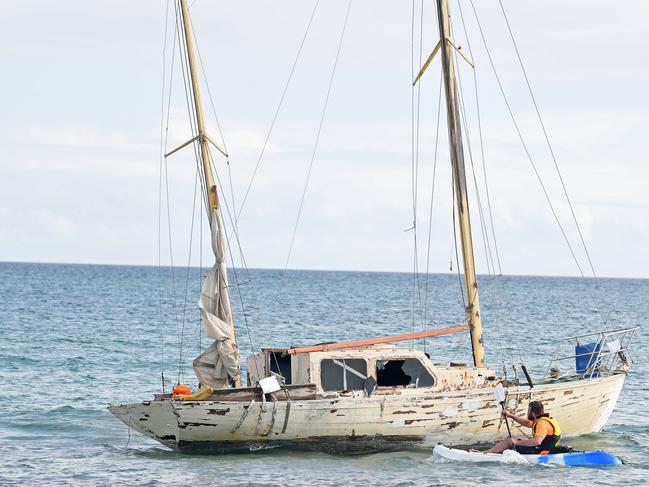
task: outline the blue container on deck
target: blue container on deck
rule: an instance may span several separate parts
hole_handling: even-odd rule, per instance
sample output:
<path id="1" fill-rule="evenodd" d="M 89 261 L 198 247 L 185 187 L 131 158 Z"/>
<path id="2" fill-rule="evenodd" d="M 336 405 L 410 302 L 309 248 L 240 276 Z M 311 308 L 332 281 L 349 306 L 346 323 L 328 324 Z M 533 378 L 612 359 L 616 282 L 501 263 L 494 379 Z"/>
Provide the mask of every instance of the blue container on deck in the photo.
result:
<path id="1" fill-rule="evenodd" d="M 583 374 L 588 370 L 594 366 L 600 351 L 601 345 L 600 343 L 588 343 L 590 344 L 575 345 L 576 372 L 579 374 Z M 596 369 L 591 376 L 596 378 L 599 374 L 597 370 Z"/>

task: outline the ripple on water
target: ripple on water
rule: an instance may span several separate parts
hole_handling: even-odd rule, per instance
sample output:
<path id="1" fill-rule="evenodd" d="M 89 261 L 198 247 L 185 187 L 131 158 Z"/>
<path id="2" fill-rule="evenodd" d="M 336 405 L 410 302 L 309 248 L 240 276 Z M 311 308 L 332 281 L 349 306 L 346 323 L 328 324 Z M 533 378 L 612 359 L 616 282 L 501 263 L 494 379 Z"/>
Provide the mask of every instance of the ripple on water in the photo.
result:
<path id="1" fill-rule="evenodd" d="M 607 470 L 547 468 L 528 466 L 463 465 L 434 462 L 429 452 L 401 452 L 349 457 L 285 450 L 269 450 L 240 455 L 190 456 L 177 454 L 131 431 L 104 409 L 109 402 L 126 402 L 149 398 L 160 389 L 161 333 L 164 338 L 164 372 L 168 386 L 177 379 L 178 350 L 169 270 L 162 271 L 164 325 L 158 323 L 157 269 L 148 267 L 72 266 L 24 264 L 0 264 L 1 276 L 0 336 L 15 338 L 0 341 L 0 375 L 5 387 L 0 400 L 0 485 L 188 485 L 290 485 L 314 484 L 347 486 L 508 485 L 527 483 L 550 485 L 639 485 L 646 483 L 649 453 L 649 363 L 642 351 L 649 349 L 649 335 L 643 328 L 637 337 L 635 363 L 612 419 L 602 433 L 568 440 L 575 448 L 607 449 L 624 458 L 628 465 Z M 253 286 L 241 286 L 254 345 L 282 346 L 411 331 L 412 276 L 407 274 L 287 271 L 251 271 Z M 503 357 L 509 359 L 508 345 L 516 352 L 511 330 L 524 332 L 528 366 L 535 374 L 543 371 L 554 346 L 550 337 L 600 329 L 599 304 L 578 279 L 506 277 L 508 300 L 519 304 L 510 311 L 494 305 L 500 299 L 498 289 L 483 282 L 485 338 L 489 363 L 498 364 Z M 602 280 L 599 286 L 615 310 L 616 325 L 625 326 L 641 323 L 649 313 L 649 280 Z M 431 298 L 428 313 L 438 325 L 457 323 L 462 314 L 456 276 L 434 275 L 428 280 Z M 457 336 L 427 341 L 434 363 L 470 357 L 468 337 Z M 191 379 L 191 359 L 205 339 L 199 330 L 197 314 L 192 312 L 186 321 L 184 374 Z M 243 358 L 252 351 L 242 319 L 237 321 Z M 187 302 L 194 307 L 197 290 L 193 288 Z M 241 317 L 240 304 L 233 302 L 235 316 Z M 198 282 L 197 271 L 192 270 L 191 282 Z"/>

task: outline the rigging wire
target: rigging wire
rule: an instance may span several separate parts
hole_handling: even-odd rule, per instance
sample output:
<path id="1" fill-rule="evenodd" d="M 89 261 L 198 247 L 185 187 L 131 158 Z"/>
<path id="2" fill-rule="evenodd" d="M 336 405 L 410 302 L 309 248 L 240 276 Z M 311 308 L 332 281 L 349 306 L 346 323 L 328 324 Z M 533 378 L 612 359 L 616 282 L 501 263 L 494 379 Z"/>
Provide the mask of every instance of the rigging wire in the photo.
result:
<path id="1" fill-rule="evenodd" d="M 463 140 L 467 147 L 468 154 L 476 193 L 476 199 L 478 210 L 478 214 L 487 267 L 487 271 L 490 276 L 494 273 L 493 257 L 491 251 L 491 245 L 488 237 L 479 187 L 477 180 L 470 134 L 468 123 L 468 118 L 464 99 L 465 100 L 461 75 L 461 65 L 458 61 L 457 49 L 452 49 L 456 67 L 456 72 L 460 113 L 460 121 L 464 128 L 465 136 Z M 473 57 L 471 51 L 469 44 L 469 55 Z M 451 25 L 451 35 L 454 36 Z M 475 67 L 472 70 L 475 77 Z"/>
<path id="2" fill-rule="evenodd" d="M 457 73 L 459 103 L 461 110 L 461 119 L 466 135 L 465 140 L 467 147 L 476 195 L 478 214 L 483 243 L 485 250 L 485 255 L 487 266 L 487 271 L 490 278 L 495 279 L 496 274 L 494 260 L 489 237 L 488 222 L 485 217 L 476 170 L 474 162 L 465 99 L 463 87 L 461 78 L 457 52 L 454 53 L 456 64 L 458 66 Z M 499 329 L 496 329 L 496 335 L 499 347 L 501 361 L 504 365 L 504 360 L 502 342 L 502 337 Z M 473 70 L 474 91 L 476 95 L 476 106 L 479 107 L 479 98 L 478 98 L 476 69 L 474 64 Z M 469 50 L 469 56 L 474 59 L 465 25 L 464 25 L 464 30 Z M 493 302 L 493 293 L 490 286 L 486 286 L 481 288 L 490 294 Z M 478 123 L 480 125 L 479 116 L 479 108 L 477 109 Z M 463 18 L 461 14 L 463 26 L 464 24 Z M 483 169 L 484 167 L 484 158 L 483 160 Z"/>
<path id="3" fill-rule="evenodd" d="M 458 95 L 460 110 L 460 119 L 465 131 L 466 137 L 464 137 L 464 141 L 467 147 L 473 180 L 476 193 L 476 199 L 478 210 L 478 214 L 487 267 L 487 271 L 490 276 L 495 273 L 491 248 L 485 221 L 483 207 L 479 187 L 477 180 L 470 135 L 468 123 L 468 118 L 465 104 L 463 87 L 460 72 L 460 64 L 458 60 L 457 50 L 453 50 L 455 60 L 458 91 Z M 475 67 L 473 71 L 475 75 Z M 470 48 L 469 53 L 471 56 Z"/>
<path id="4" fill-rule="evenodd" d="M 484 46 L 495 77 L 509 114 L 528 160 L 540 185 L 552 214 L 557 224 L 575 263 L 582 278 L 585 277 L 583 270 L 581 266 L 564 228 L 553 205 L 546 187 L 541 177 L 537 167 L 532 158 L 521 132 L 502 84 L 489 49 L 487 45 L 485 36 L 473 0 L 469 0 L 473 10 L 482 40 Z"/>
<path id="5" fill-rule="evenodd" d="M 477 74 L 475 67 L 472 71 L 473 75 L 474 89 L 474 93 L 476 101 L 476 113 L 478 128 L 480 147 L 481 163 L 483 171 L 483 179 L 486 195 L 489 219 L 491 229 L 492 239 L 494 247 L 494 252 L 496 256 L 496 261 L 498 265 L 498 275 L 502 275 L 502 267 L 496 238 L 492 207 L 486 168 L 484 144 L 482 126 L 478 89 Z M 460 16 L 465 36 L 470 57 L 475 61 L 471 44 L 463 13 L 462 5 L 460 0 L 458 0 L 458 4 Z"/>
<path id="6" fill-rule="evenodd" d="M 198 131 L 195 108 L 191 100 L 194 94 L 189 72 L 187 71 L 188 57 L 187 46 L 185 42 L 179 42 L 180 60 L 184 88 L 185 100 L 188 111 L 191 138 L 194 139 Z M 179 358 L 177 368 L 178 384 L 184 376 L 182 364 L 183 360 L 182 350 L 183 350 L 185 318 L 189 269 L 188 269 L 186 283 L 182 319 L 179 326 L 177 322 L 177 329 L 179 349 Z M 198 175 L 201 173 L 200 164 L 200 157 L 199 140 L 191 144 L 194 154 L 195 161 Z M 180 28 L 181 18 L 177 3 L 176 6 L 176 29 L 179 40 L 182 34 L 186 41 L 187 32 Z M 193 234 L 194 217 L 195 209 L 195 193 L 194 195 L 194 206 L 192 212 L 192 220 L 190 238 L 188 268 L 191 258 L 191 249 Z M 205 202 L 208 208 L 206 197 L 207 196 L 203 194 Z"/>
<path id="7" fill-rule="evenodd" d="M 417 237 L 417 217 L 419 161 L 421 88 L 421 82 L 411 88 L 411 180 L 413 219 L 412 223 L 413 241 L 413 280 L 412 303 L 412 331 L 415 332 L 417 302 L 419 304 L 419 315 L 422 329 L 424 328 L 421 289 L 419 281 L 418 246 Z M 412 0 L 411 40 L 411 79 L 415 78 L 415 19 L 416 13 L 415 0 Z M 424 1 L 421 0 L 420 12 L 418 64 L 422 66 L 423 48 L 423 31 Z"/>
<path id="8" fill-rule="evenodd" d="M 441 109 L 443 80 L 440 73 L 439 93 L 437 105 L 438 107 L 436 121 L 435 139 L 433 165 L 431 190 L 428 229 L 426 261 L 426 270 L 424 300 L 423 320 L 425 324 L 427 320 L 428 291 L 430 262 L 430 252 L 432 233 L 433 214 L 436 176 L 438 156 L 439 131 L 440 127 Z"/>
<path id="9" fill-rule="evenodd" d="M 465 297 L 465 293 L 459 262 L 459 257 L 457 237 L 456 214 L 456 197 L 455 180 L 454 182 L 455 176 L 453 173 L 451 184 L 452 183 L 453 202 L 452 209 L 453 235 L 454 247 L 456 263 L 456 267 L 459 285 L 460 293 L 463 305 L 463 309 L 466 310 L 467 309 L 467 305 Z"/>
<path id="10" fill-rule="evenodd" d="M 227 214 L 229 218 L 232 230 L 230 234 L 234 236 L 242 267 L 247 275 L 247 283 L 252 284 L 252 280 L 240 239 L 237 222 L 234 216 L 236 210 L 232 180 L 231 165 L 230 166 L 229 155 L 225 157 L 228 170 L 228 178 L 231 196 L 231 209 L 225 197 L 225 187 L 222 183 L 219 177 L 219 171 L 216 170 L 211 148 L 208 145 L 208 150 L 210 166 L 215 177 L 218 187 L 218 194 L 223 196 L 218 200 L 224 205 L 219 205 L 218 209 L 221 219 L 224 223 L 223 230 L 231 264 L 231 269 L 237 291 L 249 343 L 252 352 L 256 350 L 253 342 L 249 324 L 247 318 L 247 313 L 246 308 L 241 290 L 242 282 L 239 277 L 235 263 L 235 255 L 232 251 L 231 239 L 225 226 L 225 221 L 223 217 L 223 206 L 225 206 Z M 228 155 L 227 145 L 219 122 L 209 84 L 203 65 L 200 48 L 196 39 L 194 39 L 195 46 L 199 59 L 204 80 L 210 101 L 211 108 L 218 124 L 219 132 L 223 145 L 224 150 Z M 204 197 L 205 204 L 209 207 L 208 196 L 204 189 L 205 185 L 204 180 L 201 186 Z M 260 373 L 258 365 L 255 361 L 256 370 L 259 377 Z M 232 287 L 228 282 L 228 288 Z"/>
<path id="11" fill-rule="evenodd" d="M 289 263 L 300 219 L 309 182 L 315 158 L 328 104 L 337 67 L 343 43 L 345 33 L 353 0 L 349 0 L 342 29 L 339 41 L 335 59 L 330 77 L 326 96 L 319 124 L 313 149 L 309 163 L 307 174 L 300 202 L 298 211 L 285 264 L 284 271 L 288 268 Z"/>
<path id="12" fill-rule="evenodd" d="M 168 39 L 169 0 L 167 0 L 165 9 L 164 36 L 162 55 L 162 73 L 161 106 L 160 135 L 159 162 L 158 199 L 157 218 L 157 266 L 159 316 L 160 348 L 160 366 L 161 372 L 162 392 L 165 393 L 165 389 L 164 368 L 165 364 L 164 329 L 165 322 L 164 318 L 163 305 L 161 250 L 161 243 L 162 209 L 163 165 L 165 149 L 165 131 L 164 124 L 166 85 L 166 51 Z M 175 46 L 175 33 L 174 35 L 174 48 Z"/>
<path id="13" fill-rule="evenodd" d="M 472 70 L 473 76 L 474 93 L 476 104 L 476 116 L 477 120 L 483 181 L 486 195 L 489 223 L 498 271 L 495 278 L 500 285 L 505 304 L 505 307 L 508 318 L 512 316 L 510 304 L 504 281 L 499 249 L 497 242 L 490 194 L 486 168 L 484 142 L 482 129 L 482 125 L 477 77 L 477 67 Z M 475 61 L 462 7 L 462 2 L 458 0 L 458 8 L 463 29 L 470 57 Z M 501 361 L 505 370 L 503 339 L 500 328 L 496 326 L 496 334 L 501 357 Z M 522 359 L 520 347 L 517 339 L 515 337 L 515 343 L 521 363 Z M 513 354 L 509 354 L 513 365 L 514 359 Z M 495 271 L 492 254 L 492 267 Z"/>
<path id="14" fill-rule="evenodd" d="M 233 254 L 230 238 L 225 239 L 232 265 L 231 268 L 235 282 L 242 314 L 251 351 L 256 350 L 252 337 L 248 320 L 245 303 L 243 297 L 236 267 L 234 264 L 234 252 Z M 222 221 L 224 221 L 223 214 L 223 208 L 225 207 L 226 213 L 233 228 L 236 223 L 235 208 L 231 209 L 227 202 L 227 198 L 222 198 L 220 202 L 224 203 L 218 207 Z M 215 177 L 218 185 L 222 192 L 223 186 L 216 170 L 215 170 L 210 148 L 207 149 L 210 154 L 210 159 Z M 238 235 L 238 232 L 233 232 L 239 250 L 243 256 L 243 253 Z M 258 377 L 261 377 L 256 360 L 255 365 Z M 228 282 L 228 289 L 232 286 Z"/>
<path id="15" fill-rule="evenodd" d="M 210 106 L 216 122 L 223 149 L 226 154 L 226 163 L 231 200 L 233 208 L 236 208 L 236 201 L 234 193 L 234 187 L 232 179 L 232 174 L 230 160 L 230 155 L 219 118 L 216 110 L 214 101 L 203 63 L 200 47 L 197 39 L 194 39 L 195 47 L 198 57 L 204 82 L 210 103 Z M 241 260 L 241 266 L 245 271 L 248 281 L 251 282 L 252 280 L 243 252 L 238 252 Z M 237 220 L 236 219 L 233 228 L 233 232 L 238 232 Z M 226 232 L 226 238 L 230 238 L 229 237 Z"/>
<path id="16" fill-rule="evenodd" d="M 287 80 L 283 90 L 272 120 L 264 141 L 263 145 L 252 175 L 242 200 L 241 205 L 236 213 L 235 221 L 238 222 L 250 192 L 253 183 L 256 176 L 266 150 L 269 140 L 285 98 L 286 94 L 302 52 L 306 40 L 312 24 L 320 0 L 316 0 L 301 42 L 294 60 Z"/>
<path id="17" fill-rule="evenodd" d="M 458 68 L 457 72 L 458 86 L 458 96 L 461 116 L 460 118 L 463 125 L 466 136 L 464 141 L 467 147 L 473 180 L 476 193 L 476 201 L 478 209 L 478 216 L 484 249 L 488 275 L 492 276 L 494 272 L 493 257 L 491 253 L 491 247 L 486 228 L 483 209 L 478 185 L 470 140 L 470 135 L 468 127 L 467 118 L 462 86 Z M 457 55 L 455 55 L 456 59 L 457 64 Z"/>
<path id="18" fill-rule="evenodd" d="M 198 293 L 200 297 L 202 291 L 203 281 L 203 218 L 199 217 L 199 262 L 198 285 Z M 198 352 L 199 356 L 203 351 L 202 346 L 202 334 L 203 328 L 202 323 L 199 322 L 198 331 L 199 336 L 198 339 Z M 201 203 L 199 209 L 199 215 L 203 215 L 204 205 L 204 201 L 205 200 L 201 199 Z M 200 178 L 200 171 L 199 176 Z"/>
<path id="19" fill-rule="evenodd" d="M 195 177 L 193 199 L 191 224 L 190 226 L 189 247 L 186 273 L 184 297 L 182 313 L 181 328 L 179 344 L 178 367 L 180 377 L 178 382 L 184 381 L 184 375 L 182 372 L 184 336 L 184 332 L 186 319 L 187 301 L 189 289 L 189 281 L 191 266 L 192 247 L 194 231 L 194 225 L 196 209 L 196 204 L 197 188 L 199 181 L 199 177 L 198 175 L 200 171 L 198 165 L 197 165 Z"/>
<path id="20" fill-rule="evenodd" d="M 471 149 L 470 135 L 469 132 L 463 90 L 458 72 L 458 79 L 460 104 L 462 112 L 462 121 L 465 128 L 466 135 L 466 139 L 476 195 L 478 211 L 483 243 L 485 248 L 485 254 L 487 265 L 487 269 L 490 283 L 499 278 L 495 272 L 495 266 L 489 238 L 488 222 L 485 219 L 483 206 L 475 167 Z M 502 363 L 504 364 L 502 336 L 500 330 L 496 327 L 496 335 Z M 492 302 L 495 301 L 492 287 L 488 286 L 481 286 L 482 290 L 488 292 Z"/>
<path id="21" fill-rule="evenodd" d="M 200 210 L 197 212 L 202 215 L 202 210 L 206 210 L 205 207 L 207 196 L 205 189 L 206 185 L 204 176 L 200 160 L 196 160 L 196 176 L 199 180 L 195 182 L 195 193 L 197 186 L 201 193 L 201 202 L 198 208 L 194 207 L 192 213 L 192 219 L 195 218 L 196 210 Z M 201 255 L 201 260 L 199 264 L 201 271 L 202 269 L 202 229 L 203 219 L 199 215 L 200 228 L 200 234 L 199 251 Z M 183 363 L 185 363 L 187 359 L 187 355 L 190 351 L 188 347 L 183 356 L 181 351 L 179 362 L 179 370 Z M 202 324 L 199 318 L 199 354 L 202 353 L 201 341 L 202 339 Z M 202 290 L 202 272 L 199 272 L 199 282 L 200 284 L 198 292 L 200 297 Z M 191 238 L 193 235 L 193 224 L 190 236 L 190 256 L 191 254 Z"/>
<path id="22" fill-rule="evenodd" d="M 231 247 L 230 241 L 224 228 L 225 239 L 229 254 L 232 264 L 231 268 L 236 286 L 247 333 L 250 344 L 251 350 L 255 350 L 247 318 L 246 309 L 240 287 L 241 286 L 234 262 L 234 254 Z M 235 220 L 232 216 L 227 202 L 227 198 L 223 197 L 219 201 L 224 204 L 219 206 L 218 210 L 220 214 L 221 220 L 223 220 L 223 207 L 224 205 L 230 218 L 234 235 L 242 261 L 244 268 L 248 270 L 245 264 L 244 254 L 240 242 Z M 224 187 L 219 178 L 219 173 L 215 167 L 211 149 L 208 145 L 207 152 L 208 160 L 212 171 L 216 178 L 219 189 L 219 194 L 225 195 Z M 205 188 L 204 174 L 200 170 L 201 180 L 201 192 L 206 210 L 210 208 L 209 201 L 209 197 Z M 193 145 L 196 159 L 197 167 L 200 167 L 200 159 L 198 146 L 200 142 L 196 141 Z M 192 129 L 192 137 L 194 134 L 194 112 L 192 104 L 188 103 L 189 110 Z M 211 103 L 218 124 L 218 119 L 205 74 L 204 68 L 203 73 Z M 224 147 L 227 147 L 223 133 L 219 123 L 219 131 Z M 195 38 L 193 38 L 200 61 L 201 58 L 198 44 Z M 191 93 L 191 85 L 186 84 L 186 89 Z M 210 219 L 212 215 L 208 215 Z M 228 288 L 231 287 L 228 283 Z"/>
<path id="23" fill-rule="evenodd" d="M 223 132 L 219 117 L 215 108 L 215 104 L 207 78 L 199 46 L 198 41 L 194 39 L 196 51 L 198 56 L 200 66 L 209 101 L 216 123 L 223 149 L 226 154 L 226 162 L 230 191 L 230 195 L 233 206 L 237 207 L 235 203 L 234 188 L 232 181 L 232 176 L 229 151 L 227 145 Z M 192 31 L 193 29 L 193 23 L 190 17 L 190 23 L 192 23 Z"/>
<path id="24" fill-rule="evenodd" d="M 595 287 L 600 299 L 605 300 L 605 295 L 600 288 L 599 279 L 577 217 L 561 171 L 544 122 L 543 121 L 537 101 L 532 89 L 516 40 L 503 4 L 502 0 L 498 0 L 519 64 L 542 131 L 549 152 L 571 214 L 576 229 L 590 269 L 595 282 Z M 606 325 L 609 326 L 609 316 L 607 312 L 603 312 L 595 307 L 602 314 Z"/>
<path id="25" fill-rule="evenodd" d="M 555 168 L 564 194 L 569 206 L 570 211 L 582 245 L 594 278 L 597 282 L 598 278 L 580 226 L 570 198 L 567 189 L 563 176 L 561 172 L 543 120 L 526 71 L 522 59 L 520 52 L 503 5 L 502 0 L 498 0 L 520 65 L 536 114 Z"/>
<path id="26" fill-rule="evenodd" d="M 167 149 L 168 139 L 168 133 L 170 112 L 171 94 L 173 82 L 173 71 L 175 56 L 175 45 L 177 39 L 180 46 L 180 41 L 177 20 L 177 5 L 174 4 L 176 11 L 176 28 L 174 32 L 174 38 L 171 62 L 171 73 L 169 81 L 169 89 L 168 98 L 167 117 L 165 131 L 164 150 L 162 154 L 164 165 L 164 183 L 166 202 L 166 209 L 168 238 L 170 261 L 170 270 L 172 286 L 172 298 L 173 310 L 175 319 L 176 333 L 178 340 L 180 333 L 178 323 L 179 323 L 178 314 L 176 288 L 175 270 L 173 252 L 173 247 L 171 229 L 171 215 L 169 191 L 169 183 L 167 159 L 163 156 Z"/>
<path id="27" fill-rule="evenodd" d="M 503 279 L 502 270 L 493 216 L 485 158 L 484 141 L 482 134 L 482 118 L 480 114 L 480 99 L 478 91 L 478 79 L 475 59 L 462 8 L 462 2 L 458 0 L 458 8 L 470 58 L 474 61 L 473 76 L 473 82 L 480 149 L 480 155 L 483 180 L 487 202 L 488 222 L 484 220 L 483 205 L 479 203 L 480 218 L 483 229 L 483 238 L 487 238 L 491 266 L 494 276 L 491 282 L 495 279 L 500 285 L 505 303 L 505 309 L 509 317 L 511 313 L 508 296 Z M 505 364 L 502 334 L 499 327 L 495 327 L 501 363 L 505 371 Z M 471 158 L 471 164 L 476 192 L 478 192 L 478 182 L 475 173 L 475 168 Z M 515 344 L 522 364 L 522 358 L 518 341 L 515 337 Z M 490 228 L 493 245 L 493 254 L 491 250 L 491 246 L 488 240 L 489 230 Z M 491 286 L 482 289 L 488 289 L 491 294 L 491 299 L 495 301 Z M 460 83 L 460 93 L 464 101 L 464 94 Z M 463 100 L 462 103 L 465 120 L 466 116 Z M 514 362 L 514 356 L 510 355 L 512 365 Z M 495 264 L 499 265 L 497 273 Z M 494 264 L 494 253 L 497 258 Z"/>
<path id="28" fill-rule="evenodd" d="M 188 56 L 186 43 L 179 42 L 179 48 L 185 96 L 185 101 L 187 106 L 190 130 L 193 140 L 198 132 L 195 107 L 192 102 L 193 95 L 193 88 L 191 84 L 190 74 L 187 70 L 188 60 Z M 183 351 L 185 315 L 185 310 L 183 310 L 183 318 L 180 326 L 177 325 L 178 334 L 179 350 L 178 374 L 179 382 L 183 375 L 182 364 L 184 363 L 182 351 Z M 196 141 L 192 144 L 197 171 L 202 182 L 201 187 L 204 186 L 204 181 L 201 168 L 200 141 Z M 176 28 L 179 39 L 181 31 L 186 37 L 187 33 L 180 26 L 181 19 L 179 10 L 176 4 Z M 190 236 L 189 259 L 191 259 L 191 249 L 193 234 L 193 222 L 195 211 L 195 199 L 192 214 L 192 229 Z M 203 206 L 208 209 L 207 195 L 202 189 L 201 192 L 203 199 Z M 185 294 L 185 307 L 187 296 L 187 283 L 186 281 Z"/>
<path id="29" fill-rule="evenodd" d="M 459 68 L 459 64 L 457 61 L 457 53 L 455 48 L 453 51 L 456 67 L 457 66 L 456 72 L 458 91 L 459 105 L 460 109 L 458 114 L 461 123 L 464 122 L 464 129 L 466 133 L 465 142 L 468 150 L 471 167 L 473 171 L 474 181 L 476 188 L 476 196 L 479 212 L 479 219 L 481 224 L 481 228 L 483 236 L 483 244 L 485 244 L 485 249 L 487 248 L 483 223 L 481 204 L 477 184 L 475 181 L 475 174 L 470 141 L 468 127 L 466 121 L 466 115 L 464 111 L 464 107 L 462 93 L 462 87 L 460 81 Z M 473 300 L 467 307 L 465 302 L 465 311 L 468 312 L 469 308 L 475 306 Z M 489 254 L 487 250 L 485 250 L 487 261 L 487 267 L 489 273 Z M 466 273 L 465 276 L 465 281 L 468 288 L 469 284 L 466 280 Z M 476 293 L 473 298 L 476 299 L 478 295 Z M 458 274 L 459 272 L 459 261 L 458 263 Z M 456 198 L 454 197 L 453 201 L 455 202 Z M 453 35 L 451 31 L 451 36 Z"/>

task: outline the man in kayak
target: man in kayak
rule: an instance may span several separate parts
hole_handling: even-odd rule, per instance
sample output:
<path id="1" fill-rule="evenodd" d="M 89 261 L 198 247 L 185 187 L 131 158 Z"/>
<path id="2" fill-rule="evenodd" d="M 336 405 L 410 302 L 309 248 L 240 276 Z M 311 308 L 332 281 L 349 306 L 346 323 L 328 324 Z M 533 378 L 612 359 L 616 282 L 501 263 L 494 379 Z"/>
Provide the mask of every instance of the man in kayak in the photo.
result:
<path id="1" fill-rule="evenodd" d="M 527 454 L 555 453 L 559 446 L 561 432 L 557 421 L 544 412 L 543 404 L 539 401 L 532 401 L 529 404 L 526 418 L 517 416 L 506 410 L 503 411 L 503 415 L 512 419 L 521 425 L 532 429 L 532 437 L 528 439 L 507 438 L 498 443 L 489 450 L 488 453 L 500 453 L 507 449 L 514 448 L 518 453 Z"/>

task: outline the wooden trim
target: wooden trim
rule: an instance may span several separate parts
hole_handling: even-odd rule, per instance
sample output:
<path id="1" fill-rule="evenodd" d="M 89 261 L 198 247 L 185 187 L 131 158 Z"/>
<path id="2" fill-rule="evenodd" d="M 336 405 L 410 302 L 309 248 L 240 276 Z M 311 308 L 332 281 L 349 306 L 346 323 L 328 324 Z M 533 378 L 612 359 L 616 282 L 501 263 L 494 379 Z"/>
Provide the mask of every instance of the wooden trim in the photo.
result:
<path id="1" fill-rule="evenodd" d="M 463 326 L 454 327 L 410 333 L 388 336 L 348 341 L 294 348 L 287 349 L 287 354 L 294 354 L 310 352 L 326 351 L 359 348 L 382 343 L 388 343 L 418 339 L 444 335 L 466 331 L 469 327 Z"/>

